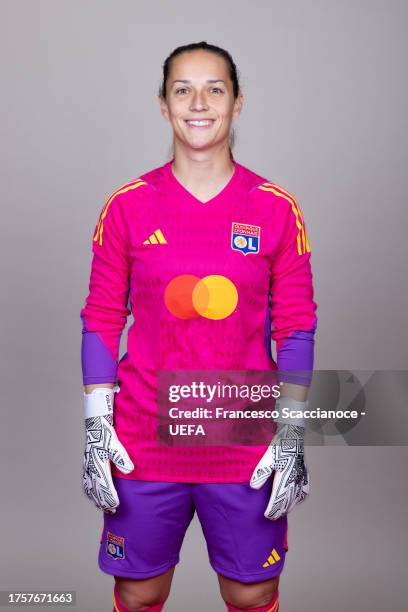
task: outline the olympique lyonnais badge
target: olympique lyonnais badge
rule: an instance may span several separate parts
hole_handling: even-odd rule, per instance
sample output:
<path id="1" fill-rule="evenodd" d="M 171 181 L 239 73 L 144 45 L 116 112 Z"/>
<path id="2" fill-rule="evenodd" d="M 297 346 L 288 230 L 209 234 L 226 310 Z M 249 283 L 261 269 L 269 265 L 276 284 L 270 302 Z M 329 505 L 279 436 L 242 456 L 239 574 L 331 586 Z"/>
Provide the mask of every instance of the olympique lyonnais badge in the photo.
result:
<path id="1" fill-rule="evenodd" d="M 252 253 L 254 254 L 259 252 L 260 244 L 260 227 L 252 225 L 232 222 L 231 248 L 234 250 L 241 251 L 244 255 Z"/>
<path id="2" fill-rule="evenodd" d="M 108 531 L 107 534 L 107 546 L 106 551 L 112 558 L 117 559 L 125 559 L 124 544 L 124 537 L 117 536 L 112 533 Z"/>

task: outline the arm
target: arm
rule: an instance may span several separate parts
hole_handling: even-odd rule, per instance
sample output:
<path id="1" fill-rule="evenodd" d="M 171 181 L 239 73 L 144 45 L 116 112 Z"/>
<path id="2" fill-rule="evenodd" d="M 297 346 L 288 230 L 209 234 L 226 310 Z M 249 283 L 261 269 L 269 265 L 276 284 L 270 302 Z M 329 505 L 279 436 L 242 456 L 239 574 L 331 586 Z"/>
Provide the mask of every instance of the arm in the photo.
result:
<path id="1" fill-rule="evenodd" d="M 109 199 L 101 213 L 93 236 L 92 247 L 93 255 L 88 295 L 85 305 L 80 314 L 82 322 L 82 339 L 81 356 L 84 391 L 84 410 L 86 434 L 86 443 L 83 464 L 83 487 L 86 494 L 98 508 L 113 514 L 120 502 L 112 480 L 110 460 L 126 475 L 135 467 L 117 436 L 113 424 L 114 393 L 119 389 L 113 385 L 116 383 L 120 338 L 130 312 L 127 307 L 131 265 L 127 250 L 126 227 L 123 215 L 122 202 L 116 197 Z"/>
<path id="2" fill-rule="evenodd" d="M 306 407 L 308 392 L 312 377 L 314 350 L 314 337 L 317 321 L 315 313 L 316 305 L 313 300 L 312 274 L 310 264 L 310 248 L 302 215 L 299 206 L 290 194 L 277 192 L 287 202 L 281 202 L 282 206 L 286 206 L 285 214 L 280 221 L 281 238 L 277 252 L 271 267 L 271 286 L 270 301 L 271 333 L 272 339 L 276 341 L 277 363 L 281 386 L 281 395 L 276 404 L 302 411 Z M 278 427 L 274 438 L 253 472 L 250 483 L 251 487 L 258 490 L 274 472 L 272 491 L 264 516 L 274 521 L 287 513 L 297 504 L 303 501 L 309 493 L 309 478 L 307 469 L 304 463 L 304 420 L 277 419 Z"/>
<path id="3" fill-rule="evenodd" d="M 87 393 L 97 386 L 113 387 L 116 382 L 120 339 L 130 311 L 127 306 L 129 289 L 131 265 L 127 249 L 127 233 L 123 210 L 124 203 L 117 197 L 110 198 L 100 214 L 92 240 L 92 249 L 93 255 L 88 295 L 85 305 L 80 314 L 82 322 L 82 340 L 81 355 L 83 382 Z"/>
<path id="4" fill-rule="evenodd" d="M 84 388 L 84 393 L 89 394 L 95 389 L 99 387 L 101 387 L 113 389 L 113 383 L 107 382 L 109 383 L 102 383 L 90 385 L 85 385 Z"/>
<path id="5" fill-rule="evenodd" d="M 312 376 L 314 357 L 314 336 L 317 324 L 316 310 L 317 306 L 313 300 L 313 287 L 310 261 L 311 253 L 303 217 L 299 206 L 294 198 L 288 194 L 281 194 L 285 196 L 282 205 L 287 209 L 281 224 L 282 232 L 278 251 L 271 267 L 271 294 L 270 298 L 271 330 L 272 339 L 276 341 L 277 365 L 283 382 L 282 397 L 289 397 L 299 401 L 306 401 Z"/>

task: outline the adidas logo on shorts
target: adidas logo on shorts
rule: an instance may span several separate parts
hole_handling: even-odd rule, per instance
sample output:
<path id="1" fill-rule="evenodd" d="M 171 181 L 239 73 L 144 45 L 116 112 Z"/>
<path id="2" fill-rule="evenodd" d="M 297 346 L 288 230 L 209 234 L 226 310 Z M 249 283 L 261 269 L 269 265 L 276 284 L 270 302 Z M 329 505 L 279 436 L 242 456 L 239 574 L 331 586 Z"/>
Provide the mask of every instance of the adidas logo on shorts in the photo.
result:
<path id="1" fill-rule="evenodd" d="M 267 561 L 261 566 L 265 568 L 270 566 L 274 564 L 281 559 L 281 558 L 277 552 L 276 549 L 273 549 L 267 560 Z"/>

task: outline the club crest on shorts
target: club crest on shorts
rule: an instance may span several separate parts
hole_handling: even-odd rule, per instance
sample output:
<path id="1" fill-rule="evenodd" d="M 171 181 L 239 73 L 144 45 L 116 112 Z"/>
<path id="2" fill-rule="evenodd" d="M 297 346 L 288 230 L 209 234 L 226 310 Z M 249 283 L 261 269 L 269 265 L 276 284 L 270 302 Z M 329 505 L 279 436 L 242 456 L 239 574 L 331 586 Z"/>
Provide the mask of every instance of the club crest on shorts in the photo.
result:
<path id="1" fill-rule="evenodd" d="M 114 559 L 124 559 L 125 557 L 124 545 L 125 539 L 112 533 L 108 531 L 107 534 L 107 543 L 106 550 L 107 554 L 111 556 Z"/>
<path id="2" fill-rule="evenodd" d="M 259 252 L 260 244 L 260 232 L 261 228 L 258 226 L 234 222 L 232 223 L 231 242 L 231 249 L 242 252 L 244 255 L 249 254 L 255 254 Z"/>

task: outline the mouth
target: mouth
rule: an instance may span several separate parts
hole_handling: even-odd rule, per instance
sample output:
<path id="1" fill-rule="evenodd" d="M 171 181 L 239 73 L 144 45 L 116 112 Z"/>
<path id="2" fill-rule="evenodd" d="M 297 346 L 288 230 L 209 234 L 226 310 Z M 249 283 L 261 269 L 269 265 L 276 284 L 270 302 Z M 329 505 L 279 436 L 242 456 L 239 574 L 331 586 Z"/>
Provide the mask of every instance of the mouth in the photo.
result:
<path id="1" fill-rule="evenodd" d="M 192 119 L 190 120 L 185 120 L 185 122 L 190 128 L 197 129 L 206 129 L 211 128 L 214 123 L 215 119 Z"/>

